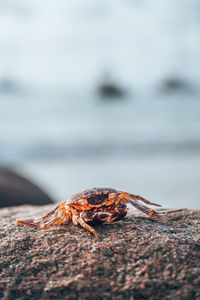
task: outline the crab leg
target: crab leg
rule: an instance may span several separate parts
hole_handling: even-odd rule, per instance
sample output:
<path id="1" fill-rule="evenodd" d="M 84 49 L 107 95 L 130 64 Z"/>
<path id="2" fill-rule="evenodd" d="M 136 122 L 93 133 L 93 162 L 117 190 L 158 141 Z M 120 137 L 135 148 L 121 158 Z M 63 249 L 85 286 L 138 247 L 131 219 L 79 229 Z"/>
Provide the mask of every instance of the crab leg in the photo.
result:
<path id="1" fill-rule="evenodd" d="M 92 233 L 97 237 L 98 237 L 98 234 L 93 227 L 86 223 L 83 219 L 79 218 L 78 220 L 80 225 L 84 228 Z"/>
<path id="2" fill-rule="evenodd" d="M 62 215 L 64 210 L 64 203 L 62 203 L 58 205 L 51 210 L 45 215 L 43 217 L 34 219 L 35 218 L 28 219 L 16 220 L 16 224 L 20 225 L 24 225 L 32 227 L 39 229 L 46 230 L 50 228 L 52 226 L 56 224 L 60 224 L 63 222 L 62 218 L 60 218 L 60 215 Z M 57 217 L 59 212 L 61 212 L 59 216 L 59 217 Z"/>
<path id="3" fill-rule="evenodd" d="M 151 217 L 160 217 L 168 215 L 168 214 L 176 212 L 181 211 L 181 209 L 179 210 L 167 211 L 157 211 L 147 207 L 141 204 L 140 204 L 132 199 L 128 199 L 130 204 L 138 209 Z"/>
<path id="4" fill-rule="evenodd" d="M 131 194 L 129 193 L 121 192 L 122 197 L 128 198 L 126 197 L 128 197 L 136 201 L 141 201 L 145 203 L 146 204 L 152 205 L 156 206 L 161 207 L 161 205 L 151 202 L 148 200 L 140 196 Z"/>
<path id="5" fill-rule="evenodd" d="M 47 223 L 46 224 L 41 222 L 41 223 L 37 225 L 38 224 L 34 223 L 34 219 L 21 220 L 17 220 L 16 223 L 19 225 L 25 225 L 36 228 L 42 230 L 46 230 L 50 228 L 54 225 L 57 224 L 61 224 L 62 222 L 62 220 L 58 218 L 57 219 L 53 219 L 53 220 Z"/>
<path id="6" fill-rule="evenodd" d="M 128 199 L 128 200 L 130 204 L 138 209 L 144 213 L 152 217 L 156 217 L 165 216 L 166 214 L 165 212 L 161 211 L 160 212 L 155 210 L 153 210 L 149 208 L 148 207 L 141 204 L 137 202 L 132 199 Z"/>
<path id="7" fill-rule="evenodd" d="M 49 219 L 56 211 L 60 205 L 59 203 L 58 205 L 53 208 L 51 209 L 53 210 L 51 210 L 46 214 L 42 217 L 35 220 L 35 221 L 39 222 L 37 221 L 43 221 Z"/>
<path id="8" fill-rule="evenodd" d="M 136 196 L 138 198 L 135 200 L 132 198 L 135 197 L 135 196 L 130 194 L 124 193 L 126 195 L 121 195 L 122 198 L 125 203 L 129 203 L 136 208 L 146 214 L 150 216 L 151 217 L 160 217 L 168 215 L 168 214 L 176 212 L 181 211 L 181 208 L 180 210 L 166 211 L 160 211 L 154 210 L 137 202 L 138 199 L 139 200 L 141 200 L 146 203 L 152 205 L 162 206 L 157 204 L 156 204 L 149 201 L 139 196 Z M 144 199 L 145 201 L 143 201 Z M 132 196 L 129 196 L 130 195 Z"/>

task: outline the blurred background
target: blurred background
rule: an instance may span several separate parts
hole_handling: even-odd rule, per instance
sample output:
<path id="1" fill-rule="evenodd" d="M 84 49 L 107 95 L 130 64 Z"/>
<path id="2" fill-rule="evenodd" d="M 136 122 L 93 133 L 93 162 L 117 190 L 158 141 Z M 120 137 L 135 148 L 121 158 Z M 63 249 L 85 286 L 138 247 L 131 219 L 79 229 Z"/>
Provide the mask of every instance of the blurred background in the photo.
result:
<path id="1" fill-rule="evenodd" d="M 200 0 L 170 0 L 166 1 L 152 0 L 76 0 L 70 1 L 34 0 L 0 0 L 0 166 L 12 168 L 38 185 L 56 201 L 63 201 L 72 194 L 94 186 L 108 186 L 143 196 L 166 207 L 177 207 L 200 208 L 200 21 Z"/>

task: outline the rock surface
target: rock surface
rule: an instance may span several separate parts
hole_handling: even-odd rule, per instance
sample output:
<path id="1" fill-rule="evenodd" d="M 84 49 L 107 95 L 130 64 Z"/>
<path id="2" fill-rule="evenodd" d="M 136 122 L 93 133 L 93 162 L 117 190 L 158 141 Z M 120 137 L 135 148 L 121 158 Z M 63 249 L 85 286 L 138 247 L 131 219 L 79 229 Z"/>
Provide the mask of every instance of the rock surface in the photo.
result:
<path id="1" fill-rule="evenodd" d="M 39 231 L 29 227 L 18 227 L 14 224 L 16 218 L 35 216 L 39 216 L 50 209 L 52 205 L 41 207 L 25 206 L 5 208 L 0 210 L 0 299 L 142 299 L 200 299 L 200 211 L 186 210 L 172 214 L 162 219 L 152 219 L 137 212 L 116 223 L 96 226 L 96 230 L 100 235 L 99 239 L 94 238 L 91 234 L 81 227 L 72 224 L 54 227 L 47 231 Z"/>

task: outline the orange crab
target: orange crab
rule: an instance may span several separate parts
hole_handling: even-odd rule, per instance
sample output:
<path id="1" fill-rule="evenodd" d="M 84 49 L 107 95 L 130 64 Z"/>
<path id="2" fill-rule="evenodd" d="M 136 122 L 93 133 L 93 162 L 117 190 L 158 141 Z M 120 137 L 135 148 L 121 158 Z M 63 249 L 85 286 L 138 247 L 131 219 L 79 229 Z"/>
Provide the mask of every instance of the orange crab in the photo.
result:
<path id="1" fill-rule="evenodd" d="M 90 225 L 93 223 L 112 223 L 121 219 L 124 218 L 127 212 L 127 207 L 125 203 L 129 203 L 144 213 L 151 217 L 159 217 L 168 215 L 170 213 L 176 212 L 177 210 L 165 212 L 153 210 L 139 203 L 139 200 L 149 205 L 160 206 L 159 204 L 153 203 L 147 200 L 142 197 L 125 192 L 116 190 L 111 188 L 92 188 L 73 195 L 67 200 L 58 205 L 41 218 L 33 219 L 16 220 L 16 224 L 31 226 L 38 229 L 46 230 L 57 224 L 67 224 L 70 220 L 76 225 L 80 224 L 83 227 L 98 237 L 97 231 Z"/>

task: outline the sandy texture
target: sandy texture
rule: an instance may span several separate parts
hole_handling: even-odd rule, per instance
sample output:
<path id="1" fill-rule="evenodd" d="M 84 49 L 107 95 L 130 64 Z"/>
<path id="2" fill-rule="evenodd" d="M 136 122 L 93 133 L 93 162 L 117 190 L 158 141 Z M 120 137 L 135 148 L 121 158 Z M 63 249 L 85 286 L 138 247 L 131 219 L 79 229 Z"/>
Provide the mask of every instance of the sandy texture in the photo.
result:
<path id="1" fill-rule="evenodd" d="M 141 214 L 128 215 L 124 220 L 112 224 L 95 226 L 100 236 L 98 240 L 84 229 L 72 224 L 53 228 L 45 232 L 26 227 L 17 227 L 14 219 L 22 217 L 38 216 L 45 213 L 51 206 L 42 207 L 25 206 L 0 209 L 0 235 L 1 239 L 0 252 L 0 299 L 7 299 L 146 299 L 200 299 L 200 211 L 185 210 L 160 220 L 151 219 Z"/>

